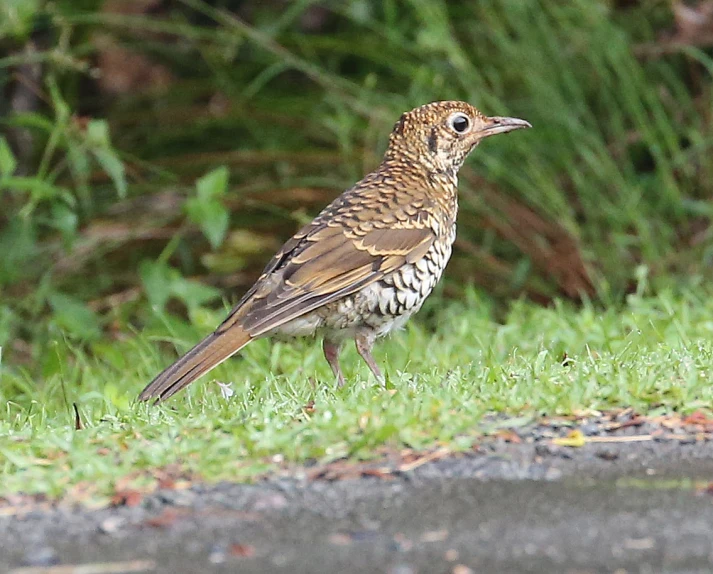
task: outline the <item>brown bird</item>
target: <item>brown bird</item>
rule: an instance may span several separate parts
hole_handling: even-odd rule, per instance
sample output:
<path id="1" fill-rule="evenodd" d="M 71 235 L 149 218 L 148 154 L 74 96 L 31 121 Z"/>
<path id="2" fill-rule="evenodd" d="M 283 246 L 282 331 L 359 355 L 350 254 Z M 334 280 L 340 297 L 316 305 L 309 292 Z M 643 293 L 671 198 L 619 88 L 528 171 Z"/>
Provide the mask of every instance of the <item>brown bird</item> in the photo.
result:
<path id="1" fill-rule="evenodd" d="M 403 325 L 410 316 L 418 311 L 440 278 L 449 259 L 456 233 L 457 195 L 457 172 L 470 152 L 487 136 L 532 126 L 527 121 L 506 117 L 486 117 L 468 103 L 452 101 L 430 103 L 403 114 L 391 133 L 386 153 L 379 167 L 333 201 L 319 215 L 282 246 L 257 280 L 218 328 L 177 361 L 158 375 L 140 394 L 139 400 L 168 398 L 240 350 L 253 339 L 272 336 L 285 337 L 323 335 L 323 352 L 340 386 L 345 384 L 338 357 L 342 341 L 353 337 L 358 352 L 381 383 L 384 379 L 371 353 L 375 339 Z"/>

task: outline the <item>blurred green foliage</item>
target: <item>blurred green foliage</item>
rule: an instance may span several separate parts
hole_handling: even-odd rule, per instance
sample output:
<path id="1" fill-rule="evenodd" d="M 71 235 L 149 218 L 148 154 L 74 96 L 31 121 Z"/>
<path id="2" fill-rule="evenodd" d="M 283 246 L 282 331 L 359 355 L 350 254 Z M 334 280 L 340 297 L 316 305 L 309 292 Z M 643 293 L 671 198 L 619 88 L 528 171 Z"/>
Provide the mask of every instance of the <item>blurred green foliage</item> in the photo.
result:
<path id="1" fill-rule="evenodd" d="M 709 272 L 711 259 L 713 66 L 711 47 L 683 40 L 668 1 L 542 0 L 484 0 L 477 2 L 434 0 L 323 2 L 152 0 L 133 2 L 6 0 L 0 6 L 0 201 L 0 343 L 5 358 L 43 370 L 51 341 L 63 338 L 96 344 L 125 332 L 128 324 L 144 328 L 185 312 L 194 320 L 224 292 L 237 299 L 278 245 L 325 204 L 377 164 L 392 125 L 405 110 L 436 99 L 465 99 L 489 114 L 522 116 L 536 129 L 482 145 L 462 173 L 458 249 L 447 273 L 446 294 L 459 295 L 466 284 L 475 283 L 501 301 L 522 294 L 544 303 L 558 296 L 616 301 L 636 284 L 636 273 L 646 272 L 653 283 Z"/>

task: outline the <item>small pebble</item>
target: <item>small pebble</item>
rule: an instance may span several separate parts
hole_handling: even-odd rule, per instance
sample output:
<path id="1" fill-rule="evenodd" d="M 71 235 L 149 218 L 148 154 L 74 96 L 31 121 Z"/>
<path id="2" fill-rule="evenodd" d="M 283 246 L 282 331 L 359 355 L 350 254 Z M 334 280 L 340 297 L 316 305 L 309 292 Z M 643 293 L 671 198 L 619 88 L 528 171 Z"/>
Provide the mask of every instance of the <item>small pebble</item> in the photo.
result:
<path id="1" fill-rule="evenodd" d="M 392 550 L 400 552 L 406 552 L 410 551 L 413 547 L 413 541 L 407 538 L 401 533 L 396 533 L 393 538 L 393 541 L 390 546 Z"/>
<path id="2" fill-rule="evenodd" d="M 53 548 L 48 546 L 41 546 L 33 552 L 26 554 L 23 561 L 24 566 L 42 567 L 53 566 L 60 563 L 59 558 Z"/>
<path id="3" fill-rule="evenodd" d="M 599 449 L 595 454 L 597 457 L 607 461 L 611 461 L 615 460 L 619 458 L 619 454 L 613 450 L 603 449 Z"/>
<path id="4" fill-rule="evenodd" d="M 219 544 L 215 544 L 211 549 L 208 557 L 208 561 L 212 564 L 223 564 L 226 560 L 227 549 L 226 549 L 225 545 Z"/>
<path id="5" fill-rule="evenodd" d="M 425 532 L 421 535 L 420 542 L 440 542 L 445 540 L 448 536 L 448 530 L 443 530 L 429 531 Z"/>
<path id="6" fill-rule="evenodd" d="M 454 549 L 450 549 L 445 552 L 444 557 L 445 561 L 453 562 L 457 560 L 459 556 L 459 554 L 458 550 Z"/>
<path id="7" fill-rule="evenodd" d="M 563 474 L 562 470 L 554 467 L 548 467 L 543 476 L 544 480 L 553 481 L 562 479 Z"/>
<path id="8" fill-rule="evenodd" d="M 353 531 L 349 533 L 352 540 L 356 542 L 361 541 L 373 539 L 379 536 L 380 534 L 379 532 L 371 530 L 361 530 L 359 531 Z"/>
<path id="9" fill-rule="evenodd" d="M 184 507 L 192 505 L 195 499 L 196 495 L 195 493 L 189 490 L 166 490 L 158 493 L 158 498 L 165 504 L 176 506 Z"/>
<path id="10" fill-rule="evenodd" d="M 580 426 L 580 430 L 584 435 L 589 436 L 596 435 L 600 434 L 600 430 L 599 426 L 595 423 L 586 423 Z"/>
<path id="11" fill-rule="evenodd" d="M 257 511 L 272 510 L 281 509 L 287 506 L 288 503 L 286 498 L 281 494 L 273 492 L 271 493 L 265 493 L 259 496 L 254 502 L 253 509 Z"/>
<path id="12" fill-rule="evenodd" d="M 347 546 L 352 543 L 352 539 L 350 535 L 345 533 L 334 533 L 328 536 L 329 543 L 339 546 Z"/>
<path id="13" fill-rule="evenodd" d="M 117 516 L 110 516 L 102 521 L 98 526 L 99 533 L 108 534 L 113 534 L 117 532 L 124 525 L 126 521 L 124 518 Z"/>
<path id="14" fill-rule="evenodd" d="M 566 459 L 571 459 L 573 455 L 572 454 L 569 449 L 568 449 L 554 445 L 540 443 L 535 446 L 535 453 L 539 456 L 551 456 L 558 457 Z"/>

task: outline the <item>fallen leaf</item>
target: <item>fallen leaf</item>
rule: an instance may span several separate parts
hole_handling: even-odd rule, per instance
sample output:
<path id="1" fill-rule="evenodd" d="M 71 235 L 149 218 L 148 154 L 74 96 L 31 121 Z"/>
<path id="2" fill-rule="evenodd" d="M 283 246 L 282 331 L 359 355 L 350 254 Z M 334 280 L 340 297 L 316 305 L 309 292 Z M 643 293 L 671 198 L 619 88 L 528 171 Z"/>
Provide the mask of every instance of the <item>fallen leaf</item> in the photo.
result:
<path id="1" fill-rule="evenodd" d="M 164 475 L 157 478 L 157 486 L 159 489 L 172 490 L 176 489 L 176 482 L 174 478 L 168 475 Z"/>
<path id="2" fill-rule="evenodd" d="M 350 535 L 343 533 L 333 533 L 328 537 L 329 543 L 339 546 L 349 546 L 352 542 L 352 538 Z"/>
<path id="3" fill-rule="evenodd" d="M 390 480 L 394 478 L 393 473 L 390 469 L 382 467 L 380 468 L 368 468 L 361 471 L 360 475 L 363 477 L 369 477 L 380 478 Z"/>
<path id="4" fill-rule="evenodd" d="M 115 507 L 121 506 L 132 507 L 136 507 L 141 503 L 143 496 L 141 492 L 134 490 L 122 490 L 117 492 L 112 496 L 110 504 Z"/>
<path id="5" fill-rule="evenodd" d="M 519 435 L 510 429 L 501 429 L 494 433 L 494 437 L 510 443 L 517 444 L 523 443 Z"/>
<path id="6" fill-rule="evenodd" d="M 147 519 L 144 523 L 145 525 L 156 528 L 165 528 L 173 525 L 179 517 L 179 514 L 177 510 L 172 508 L 166 508 L 157 516 Z"/>
<path id="7" fill-rule="evenodd" d="M 683 425 L 698 426 L 707 429 L 713 429 L 713 418 L 711 418 L 703 411 L 698 410 L 685 417 L 685 418 L 681 421 Z"/>
<path id="8" fill-rule="evenodd" d="M 640 426 L 644 424 L 647 420 L 642 416 L 638 415 L 634 415 L 631 419 L 621 422 L 613 422 L 609 424 L 604 427 L 606 431 L 612 431 L 630 427 L 635 426 Z"/>
<path id="9" fill-rule="evenodd" d="M 586 438 L 581 430 L 576 429 L 568 433 L 567 437 L 557 437 L 552 439 L 552 443 L 558 446 L 573 447 L 577 448 L 582 447 L 586 444 Z"/>
<path id="10" fill-rule="evenodd" d="M 698 494 L 713 495 L 713 482 L 709 482 L 703 486 L 696 489 L 696 493 Z"/>
<path id="11" fill-rule="evenodd" d="M 448 530 L 442 529 L 443 530 L 432 531 L 428 531 L 423 533 L 420 538 L 420 542 L 441 542 L 447 539 L 449 534 Z"/>
<path id="12" fill-rule="evenodd" d="M 412 461 L 401 464 L 398 469 L 401 472 L 408 472 L 425 464 L 445 457 L 451 454 L 448 450 L 443 448 L 432 452 L 419 455 Z"/>
<path id="13" fill-rule="evenodd" d="M 255 550 L 254 546 L 241 544 L 230 544 L 229 551 L 230 555 L 238 557 L 253 557 L 255 554 Z"/>
<path id="14" fill-rule="evenodd" d="M 597 443 L 618 443 L 641 442 L 654 440 L 652 435 L 634 435 L 632 436 L 610 436 L 612 437 L 602 436 L 586 437 L 584 442 Z"/>

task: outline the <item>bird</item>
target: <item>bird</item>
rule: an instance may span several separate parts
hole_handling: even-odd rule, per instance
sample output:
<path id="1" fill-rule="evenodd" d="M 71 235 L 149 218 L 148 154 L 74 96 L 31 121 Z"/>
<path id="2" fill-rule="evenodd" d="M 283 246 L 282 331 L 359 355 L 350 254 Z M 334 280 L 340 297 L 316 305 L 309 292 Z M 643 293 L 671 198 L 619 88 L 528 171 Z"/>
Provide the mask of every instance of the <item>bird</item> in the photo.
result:
<path id="1" fill-rule="evenodd" d="M 488 117 L 466 101 L 436 101 L 403 113 L 391 132 L 383 159 L 378 167 L 324 208 L 311 222 L 303 227 L 278 250 L 257 280 L 216 329 L 170 366 L 157 375 L 140 394 L 138 400 L 160 402 L 170 397 L 242 349 L 253 340 L 264 337 L 286 338 L 322 335 L 324 356 L 340 388 L 346 383 L 338 358 L 344 341 L 354 339 L 357 351 L 378 381 L 383 385 L 385 379 L 371 352 L 376 340 L 401 326 L 417 312 L 438 282 L 450 257 L 456 233 L 458 171 L 471 151 L 489 136 L 532 127 L 528 121 L 510 117 Z"/>

